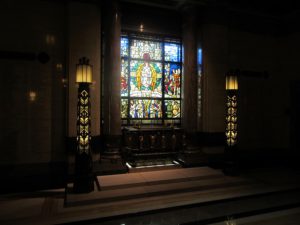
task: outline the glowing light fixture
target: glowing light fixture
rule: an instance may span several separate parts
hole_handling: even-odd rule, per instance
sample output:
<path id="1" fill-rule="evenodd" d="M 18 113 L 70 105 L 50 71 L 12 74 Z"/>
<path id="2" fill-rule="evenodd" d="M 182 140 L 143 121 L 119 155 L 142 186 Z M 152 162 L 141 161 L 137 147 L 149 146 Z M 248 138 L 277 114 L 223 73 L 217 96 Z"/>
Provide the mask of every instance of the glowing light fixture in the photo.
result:
<path id="1" fill-rule="evenodd" d="M 238 81 L 237 74 L 231 72 L 226 75 L 226 85 L 227 101 L 226 105 L 227 109 L 226 118 L 226 133 L 225 131 L 227 146 L 232 146 L 236 145 L 237 141 L 237 99 Z"/>
<path id="2" fill-rule="evenodd" d="M 32 103 L 33 102 L 36 100 L 37 94 L 36 92 L 32 91 L 30 91 L 29 94 L 29 99 Z"/>
<path id="3" fill-rule="evenodd" d="M 54 45 L 56 41 L 56 37 L 52 34 L 46 34 L 46 44 L 49 45 Z"/>
<path id="4" fill-rule="evenodd" d="M 74 191 L 78 193 L 89 192 L 94 191 L 94 178 L 92 165 L 91 148 L 90 141 L 91 143 L 91 133 L 90 129 L 91 125 L 90 114 L 90 103 L 89 86 L 92 81 L 92 67 L 89 63 L 89 60 L 85 58 L 81 58 L 76 66 L 76 82 L 79 83 L 78 92 L 77 115 L 77 149 L 75 159 L 75 170 Z"/>
<path id="5" fill-rule="evenodd" d="M 237 120 L 238 122 L 237 111 L 237 105 L 238 83 L 238 79 L 239 71 L 235 71 L 233 72 L 229 72 L 226 76 L 226 115 L 225 120 L 226 124 L 225 131 L 226 143 L 225 152 L 224 173 L 228 175 L 236 175 L 238 174 L 236 153 L 238 137 L 238 133 L 237 126 L 238 128 Z"/>
<path id="6" fill-rule="evenodd" d="M 56 68 L 58 72 L 62 72 L 63 68 L 63 67 L 62 63 L 57 63 L 56 66 Z"/>
<path id="7" fill-rule="evenodd" d="M 68 80 L 66 78 L 62 78 L 61 81 L 63 85 L 63 87 L 67 87 Z"/>
<path id="8" fill-rule="evenodd" d="M 226 90 L 238 90 L 238 80 L 237 76 L 231 73 L 227 75 L 226 78 Z"/>
<path id="9" fill-rule="evenodd" d="M 76 65 L 76 82 L 79 83 L 92 83 L 92 67 L 89 63 L 89 60 L 86 58 L 84 57 L 79 60 L 79 64 Z"/>

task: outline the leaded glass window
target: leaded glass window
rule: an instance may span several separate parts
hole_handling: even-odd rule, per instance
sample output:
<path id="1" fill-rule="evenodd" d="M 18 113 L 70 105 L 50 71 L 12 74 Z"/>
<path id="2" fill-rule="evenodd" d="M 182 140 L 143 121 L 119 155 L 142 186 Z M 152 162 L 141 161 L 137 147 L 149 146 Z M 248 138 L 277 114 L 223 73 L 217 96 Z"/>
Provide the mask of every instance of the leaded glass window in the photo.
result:
<path id="1" fill-rule="evenodd" d="M 147 124 L 155 124 L 172 123 L 179 124 L 181 119 L 181 93 L 182 71 L 182 54 L 181 41 L 178 39 L 172 39 L 163 37 L 143 36 L 130 33 L 124 33 L 121 38 L 121 116 L 123 125 L 140 123 Z"/>
<path id="2" fill-rule="evenodd" d="M 199 120 L 198 121 L 200 122 L 202 108 L 201 110 L 202 100 L 201 96 L 202 98 L 201 92 L 202 92 L 201 88 L 202 84 L 202 49 L 200 48 L 198 48 L 197 58 L 198 70 L 198 102 L 197 106 L 198 116 Z M 199 128 L 201 124 L 198 124 Z"/>

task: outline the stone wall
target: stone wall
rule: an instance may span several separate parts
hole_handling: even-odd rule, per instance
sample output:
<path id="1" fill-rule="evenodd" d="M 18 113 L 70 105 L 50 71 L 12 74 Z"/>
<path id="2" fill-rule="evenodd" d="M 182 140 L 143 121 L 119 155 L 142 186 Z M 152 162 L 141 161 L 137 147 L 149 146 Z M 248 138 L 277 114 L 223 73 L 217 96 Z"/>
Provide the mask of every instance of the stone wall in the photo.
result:
<path id="1" fill-rule="evenodd" d="M 2 101 L 1 100 L 0 122 L 1 126 L 0 133 L 0 141 L 1 145 L 0 160 L 0 165 L 13 164 L 44 163 L 51 161 L 61 161 L 65 159 L 64 136 L 65 138 L 65 90 L 62 80 L 65 75 L 66 66 L 65 61 L 65 51 L 66 45 L 65 38 L 66 34 L 65 23 L 65 8 L 64 4 L 33 0 L 31 1 L 5 1 L 2 5 L 0 10 L 1 20 L 1 37 L 0 48 L 3 56 L 0 62 L 0 89 Z M 50 58 L 48 62 L 42 63 L 37 59 L 37 55 L 42 52 L 46 53 Z"/>

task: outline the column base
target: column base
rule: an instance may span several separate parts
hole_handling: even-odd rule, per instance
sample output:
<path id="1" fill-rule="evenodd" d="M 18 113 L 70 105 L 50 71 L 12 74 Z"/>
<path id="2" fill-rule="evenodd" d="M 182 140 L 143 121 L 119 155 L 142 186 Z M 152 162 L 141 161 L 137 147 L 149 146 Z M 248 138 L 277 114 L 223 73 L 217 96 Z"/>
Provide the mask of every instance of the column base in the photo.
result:
<path id="1" fill-rule="evenodd" d="M 234 176 L 238 176 L 239 174 L 239 166 L 237 152 L 238 154 L 237 147 L 235 146 L 233 147 L 225 147 L 225 156 L 224 161 L 223 170 L 222 170 L 225 175 Z"/>
<path id="2" fill-rule="evenodd" d="M 88 193 L 94 191 L 94 175 L 85 177 L 75 178 L 73 189 L 74 193 Z"/>
<path id="3" fill-rule="evenodd" d="M 224 166 L 222 170 L 225 175 L 232 176 L 238 176 L 239 174 L 239 169 L 237 163 L 236 163 L 232 161 L 226 161 L 228 162 L 224 162 Z"/>
<path id="4" fill-rule="evenodd" d="M 76 155 L 75 164 L 75 173 L 73 191 L 76 193 L 88 193 L 94 191 L 94 180 L 95 178 L 93 172 L 92 161 L 91 156 L 85 153 L 81 153 L 83 154 L 78 154 Z"/>

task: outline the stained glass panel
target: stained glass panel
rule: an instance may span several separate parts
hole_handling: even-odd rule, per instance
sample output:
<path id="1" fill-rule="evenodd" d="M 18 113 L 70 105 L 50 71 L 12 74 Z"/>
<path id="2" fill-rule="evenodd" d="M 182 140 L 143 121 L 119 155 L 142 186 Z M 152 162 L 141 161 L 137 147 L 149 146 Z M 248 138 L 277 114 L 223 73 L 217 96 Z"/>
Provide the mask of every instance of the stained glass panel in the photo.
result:
<path id="1" fill-rule="evenodd" d="M 128 96 L 128 60 L 122 59 L 121 62 L 121 96 Z"/>
<path id="2" fill-rule="evenodd" d="M 167 118 L 179 118 L 181 113 L 180 110 L 180 101 L 178 100 L 165 100 L 165 114 Z"/>
<path id="3" fill-rule="evenodd" d="M 165 76 L 164 80 L 165 88 L 164 93 L 165 91 L 165 97 L 168 98 L 180 98 L 181 87 L 180 83 L 181 73 L 180 66 L 179 64 L 171 63 L 166 63 L 165 66 L 164 74 Z"/>
<path id="4" fill-rule="evenodd" d="M 133 97 L 162 97 L 162 63 L 142 61 L 132 60 L 131 59 L 130 66 L 130 88 L 131 88 L 130 92 L 130 96 Z"/>
<path id="5" fill-rule="evenodd" d="M 202 64 L 202 50 L 200 47 L 198 50 L 197 58 L 198 64 Z"/>
<path id="6" fill-rule="evenodd" d="M 131 57 L 134 58 L 142 59 L 146 61 L 153 60 L 162 60 L 162 43 L 158 42 L 149 41 L 141 40 L 132 40 L 130 48 L 131 53 Z"/>
<path id="7" fill-rule="evenodd" d="M 128 118 L 128 99 L 121 99 L 121 118 Z"/>
<path id="8" fill-rule="evenodd" d="M 134 100 L 130 100 L 130 118 L 142 118 L 146 119 L 151 118 L 161 118 L 162 116 L 161 104 L 162 104 L 161 100 L 151 99 L 132 99 Z"/>
<path id="9" fill-rule="evenodd" d="M 181 53 L 180 51 L 181 49 L 179 44 L 171 43 L 165 43 L 164 49 L 165 51 L 165 61 L 180 62 L 180 57 Z"/>
<path id="10" fill-rule="evenodd" d="M 143 35 L 143 36 L 132 33 L 128 35 L 124 33 L 121 38 L 121 109 L 122 125 L 130 125 L 135 124 L 137 120 L 142 124 L 161 124 L 170 121 L 180 123 L 181 117 L 180 107 L 181 105 L 181 88 L 182 70 L 181 64 L 183 50 L 180 41 L 172 39 Z"/>
<path id="11" fill-rule="evenodd" d="M 126 57 L 130 54 L 128 54 L 128 49 L 129 41 L 127 37 L 121 37 L 121 55 L 122 57 Z"/>
<path id="12" fill-rule="evenodd" d="M 201 89 L 202 83 L 201 85 L 202 75 L 202 49 L 200 48 L 198 48 L 197 60 L 198 62 L 198 100 L 197 98 L 198 104 L 197 109 L 198 117 L 200 118 L 201 116 L 202 111 L 201 107 L 202 103 L 201 94 Z M 201 121 L 200 119 L 198 120 Z"/>

